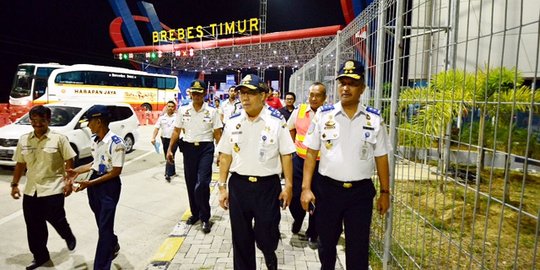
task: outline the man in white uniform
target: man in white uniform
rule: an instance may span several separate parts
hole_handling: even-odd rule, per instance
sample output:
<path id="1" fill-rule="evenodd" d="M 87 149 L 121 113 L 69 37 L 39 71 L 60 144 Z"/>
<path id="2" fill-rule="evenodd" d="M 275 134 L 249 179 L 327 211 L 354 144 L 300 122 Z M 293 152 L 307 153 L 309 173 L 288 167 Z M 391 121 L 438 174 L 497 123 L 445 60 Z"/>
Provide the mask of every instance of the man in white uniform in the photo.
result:
<path id="1" fill-rule="evenodd" d="M 176 119 L 176 104 L 172 101 L 168 101 L 166 109 L 166 113 L 160 116 L 156 122 L 154 131 L 152 136 L 151 143 L 154 144 L 156 143 L 156 136 L 161 128 L 161 139 L 164 155 L 166 159 L 167 152 L 169 148 L 171 138 L 174 128 L 174 123 Z M 165 171 L 165 179 L 169 182 L 171 181 L 171 177 L 176 174 L 174 159 L 175 154 L 177 149 L 177 144 L 172 146 L 173 158 L 172 162 L 166 162 Z"/>
<path id="2" fill-rule="evenodd" d="M 210 206 L 209 202 L 210 194 L 210 186 L 212 171 L 212 166 L 214 155 L 214 139 L 217 144 L 221 137 L 221 133 L 222 123 L 217 110 L 204 102 L 204 97 L 206 93 L 206 86 L 204 82 L 196 80 L 191 83 L 190 92 L 192 99 L 192 103 L 180 107 L 177 117 L 169 148 L 167 154 L 167 161 L 173 162 L 173 147 L 176 143 L 182 130 L 184 131 L 184 136 L 181 145 L 183 156 L 184 172 L 191 212 L 192 216 L 185 222 L 190 226 L 201 220 L 201 228 L 204 233 L 209 233 L 211 229 L 210 218 Z"/>
<path id="3" fill-rule="evenodd" d="M 380 186 L 380 195 L 377 201 L 377 209 L 382 216 L 388 211 L 390 203 L 388 154 L 392 151 L 388 141 L 386 128 L 380 115 L 379 110 L 361 105 L 360 98 L 365 89 L 364 68 L 358 61 L 348 60 L 343 64 L 336 79 L 340 101 L 334 105 L 326 105 L 319 109 L 312 124 L 309 128 L 304 143 L 308 147 L 305 161 L 301 200 L 303 209 L 307 210 L 310 203 L 315 204 L 317 230 L 319 234 L 319 256 L 323 270 L 335 269 L 336 247 L 344 226 L 345 231 L 346 269 L 369 269 L 369 239 L 374 197 L 377 193 L 371 179 L 376 165 Z M 311 189 L 314 170 L 319 150 L 320 156 L 319 172 L 321 176 L 318 182 L 318 193 L 316 198 Z"/>
<path id="4" fill-rule="evenodd" d="M 220 178 L 219 183 L 221 208 L 230 209 L 230 219 L 233 239 L 234 269 L 256 269 L 255 250 L 255 243 L 264 255 L 267 269 L 277 269 L 277 257 L 275 253 L 280 236 L 279 227 L 280 217 L 280 200 L 284 210 L 289 205 L 292 197 L 292 161 L 291 154 L 296 151 L 282 115 L 276 110 L 270 110 L 265 103 L 266 97 L 270 94 L 256 75 L 247 75 L 236 88 L 239 92 L 243 110 L 229 118 L 225 129 L 223 138 L 217 148 L 220 155 Z M 285 177 L 285 186 L 282 191 L 279 175 L 283 172 Z M 226 183 L 230 171 L 229 192 L 227 192 Z"/>

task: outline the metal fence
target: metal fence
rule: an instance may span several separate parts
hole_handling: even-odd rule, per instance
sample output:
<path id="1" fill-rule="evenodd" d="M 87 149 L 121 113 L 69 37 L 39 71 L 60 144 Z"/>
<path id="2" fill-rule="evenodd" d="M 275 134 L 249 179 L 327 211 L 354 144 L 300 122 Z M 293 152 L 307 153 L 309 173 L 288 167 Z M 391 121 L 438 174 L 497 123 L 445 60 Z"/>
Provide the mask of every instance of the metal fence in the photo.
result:
<path id="1" fill-rule="evenodd" d="M 306 101 L 308 88 L 315 81 L 324 82 L 329 92 L 328 102 L 339 101 L 334 80 L 338 66 L 349 58 L 364 62 L 368 87 L 362 97 L 361 103 L 380 108 L 387 123 L 395 151 L 391 158 L 391 179 L 393 202 L 390 214 L 383 218 L 373 218 L 371 267 L 390 269 L 540 269 L 540 115 L 540 94 L 537 90 L 540 55 L 540 0 L 460 0 L 381 0 L 374 2 L 337 35 L 335 39 L 314 58 L 291 76 L 290 85 L 300 101 Z"/>

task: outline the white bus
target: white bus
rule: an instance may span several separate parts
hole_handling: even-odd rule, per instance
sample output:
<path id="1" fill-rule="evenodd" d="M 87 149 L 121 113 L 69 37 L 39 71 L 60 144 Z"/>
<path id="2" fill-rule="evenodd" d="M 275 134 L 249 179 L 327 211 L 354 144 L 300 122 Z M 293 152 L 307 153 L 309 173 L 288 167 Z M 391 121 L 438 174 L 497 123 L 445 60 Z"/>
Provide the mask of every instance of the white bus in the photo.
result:
<path id="1" fill-rule="evenodd" d="M 160 110 L 164 108 L 167 102 L 171 100 L 176 101 L 179 90 L 178 83 L 178 78 L 175 76 L 160 74 L 154 74 L 122 68 L 82 64 L 77 64 L 65 68 L 54 70 L 49 77 L 47 90 L 45 94 L 34 100 L 34 103 L 48 103 L 62 101 L 74 101 L 83 100 L 130 103 L 134 108 L 143 107 L 149 110 Z"/>
<path id="2" fill-rule="evenodd" d="M 14 77 L 9 99 L 10 105 L 27 107 L 32 106 L 32 101 L 43 95 L 45 93 L 47 86 L 47 80 L 52 71 L 56 69 L 67 67 L 68 66 L 55 63 L 24 63 L 18 65 L 17 70 Z"/>

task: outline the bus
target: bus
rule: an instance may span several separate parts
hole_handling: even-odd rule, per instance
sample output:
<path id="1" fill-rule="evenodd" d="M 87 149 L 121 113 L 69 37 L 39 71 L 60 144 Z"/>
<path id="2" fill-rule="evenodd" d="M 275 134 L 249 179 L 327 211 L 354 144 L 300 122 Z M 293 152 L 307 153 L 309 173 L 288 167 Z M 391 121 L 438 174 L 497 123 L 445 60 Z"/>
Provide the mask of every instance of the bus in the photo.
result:
<path id="1" fill-rule="evenodd" d="M 23 63 L 18 65 L 13 81 L 11 89 L 10 88 L 9 104 L 15 106 L 21 106 L 28 107 L 32 105 L 32 101 L 45 93 L 47 86 L 47 81 L 52 71 L 56 69 L 67 67 L 68 66 L 55 63 Z"/>
<path id="2" fill-rule="evenodd" d="M 135 108 L 143 108 L 149 111 L 163 109 L 170 100 L 176 101 L 179 90 L 178 83 L 178 79 L 176 76 L 161 74 L 155 74 L 123 68 L 84 64 L 77 64 L 53 70 L 47 80 L 47 86 L 45 90 L 31 95 L 32 100 L 32 104 L 45 104 L 57 102 L 83 101 L 92 101 L 128 103 Z"/>

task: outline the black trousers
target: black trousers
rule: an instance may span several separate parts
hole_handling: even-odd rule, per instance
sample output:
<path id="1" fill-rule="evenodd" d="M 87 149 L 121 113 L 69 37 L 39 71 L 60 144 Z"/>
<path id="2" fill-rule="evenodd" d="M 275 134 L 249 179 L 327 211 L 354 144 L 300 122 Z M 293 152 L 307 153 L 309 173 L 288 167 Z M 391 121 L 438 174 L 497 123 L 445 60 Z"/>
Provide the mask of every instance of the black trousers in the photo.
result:
<path id="1" fill-rule="evenodd" d="M 316 221 L 318 226 L 319 238 L 319 256 L 321 263 L 321 270 L 335 269 L 336 255 L 336 247 L 344 225 L 345 231 L 346 269 L 357 269 L 359 270 L 368 269 L 369 265 L 368 259 L 370 230 L 373 207 L 373 199 L 376 193 L 372 180 L 367 179 L 359 182 L 353 188 L 346 188 L 333 184 L 328 177 L 322 176 L 319 182 L 318 196 L 316 206 Z"/>
<path id="2" fill-rule="evenodd" d="M 239 270 L 247 270 L 256 269 L 256 260 L 255 243 L 267 259 L 274 255 L 278 245 L 280 236 L 279 228 L 279 224 L 281 217 L 279 195 L 281 192 L 281 186 L 278 174 L 267 179 L 250 182 L 234 172 L 229 179 L 229 207 L 233 246 L 233 255 L 234 269 Z"/>
<path id="3" fill-rule="evenodd" d="M 49 252 L 47 248 L 48 234 L 48 230 L 46 222 L 49 222 L 62 238 L 66 240 L 70 240 L 74 237 L 71 229 L 67 221 L 64 206 L 65 199 L 64 194 L 58 194 L 54 195 L 42 197 L 23 195 L 23 210 L 27 231 L 27 237 L 30 251 L 31 251 L 36 261 L 43 261 L 50 258 Z"/>
<path id="4" fill-rule="evenodd" d="M 111 267 L 113 257 L 114 249 L 118 243 L 118 239 L 114 232 L 114 226 L 115 214 L 121 191 L 121 181 L 119 176 L 115 179 L 111 179 L 98 185 L 88 187 L 87 192 L 90 207 L 94 214 L 98 228 L 99 236 L 94 261 L 94 270 L 109 270 Z M 98 177 L 95 171 L 90 178 L 91 180 Z"/>
<path id="5" fill-rule="evenodd" d="M 293 158 L 293 196 L 291 201 L 291 205 L 289 206 L 289 210 L 295 222 L 298 222 L 302 223 L 306 214 L 306 212 L 302 207 L 300 202 L 302 189 L 303 171 L 304 159 L 294 153 Z M 316 225 L 315 215 L 309 215 L 309 223 L 308 227 L 306 231 L 306 236 L 312 238 L 316 239 L 318 236 Z M 318 196 L 317 185 L 320 180 L 320 175 L 318 171 L 319 162 L 317 160 L 312 180 L 312 191 L 317 199 Z"/>
<path id="6" fill-rule="evenodd" d="M 183 151 L 184 175 L 186 183 L 191 212 L 193 216 L 198 217 L 203 221 L 207 222 L 210 217 L 210 206 L 209 202 L 210 194 L 210 186 L 212 171 L 212 166 L 214 155 L 214 146 L 213 142 L 201 142 L 197 147 L 194 143 L 183 142 Z"/>
<path id="7" fill-rule="evenodd" d="M 165 169 L 165 176 L 172 176 L 176 174 L 176 169 L 174 161 L 175 154 L 178 147 L 178 143 L 174 145 L 172 151 L 173 155 L 173 161 L 172 163 L 166 162 Z M 167 152 L 170 144 L 171 139 L 169 138 L 161 137 L 162 145 L 165 158 L 166 159 Z"/>

